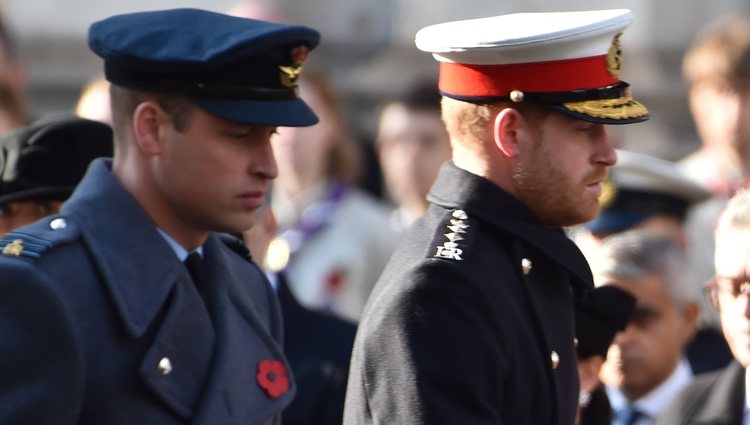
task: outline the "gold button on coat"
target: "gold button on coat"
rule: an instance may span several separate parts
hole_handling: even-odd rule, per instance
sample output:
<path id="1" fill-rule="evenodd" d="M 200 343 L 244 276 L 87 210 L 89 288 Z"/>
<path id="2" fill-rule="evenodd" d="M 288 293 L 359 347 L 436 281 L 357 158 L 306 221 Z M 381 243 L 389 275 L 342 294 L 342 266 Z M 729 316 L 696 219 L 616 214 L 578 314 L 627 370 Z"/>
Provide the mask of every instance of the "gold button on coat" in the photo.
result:
<path id="1" fill-rule="evenodd" d="M 557 366 L 558 368 L 560 362 L 560 358 L 557 352 L 556 351 L 552 351 L 550 355 L 551 363 L 553 369 L 557 369 Z"/>
<path id="2" fill-rule="evenodd" d="M 522 271 L 524 275 L 528 275 L 532 269 L 532 261 L 527 258 L 523 258 L 521 261 L 521 265 Z"/>

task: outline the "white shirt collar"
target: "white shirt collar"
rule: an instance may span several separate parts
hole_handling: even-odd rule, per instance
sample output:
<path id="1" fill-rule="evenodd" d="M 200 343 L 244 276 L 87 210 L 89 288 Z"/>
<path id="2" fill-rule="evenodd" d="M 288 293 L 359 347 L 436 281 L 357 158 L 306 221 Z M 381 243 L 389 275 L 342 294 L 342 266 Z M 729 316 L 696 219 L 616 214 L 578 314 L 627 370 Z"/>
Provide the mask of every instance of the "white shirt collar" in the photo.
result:
<path id="1" fill-rule="evenodd" d="M 630 403 L 647 415 L 652 420 L 644 421 L 638 421 L 637 424 L 646 423 L 651 423 L 668 405 L 680 390 L 686 386 L 692 379 L 693 375 L 692 371 L 686 359 L 682 358 L 678 363 L 676 368 L 668 378 L 646 395 Z M 618 412 L 625 408 L 629 403 L 625 396 L 617 389 L 613 387 L 607 387 L 607 393 L 614 412 Z"/>
<path id="2" fill-rule="evenodd" d="M 159 233 L 165 240 L 173 250 L 182 263 L 183 263 L 189 254 L 189 252 L 183 247 L 173 238 L 161 229 L 157 228 L 156 229 Z M 203 255 L 202 245 L 195 250 L 200 254 Z"/>

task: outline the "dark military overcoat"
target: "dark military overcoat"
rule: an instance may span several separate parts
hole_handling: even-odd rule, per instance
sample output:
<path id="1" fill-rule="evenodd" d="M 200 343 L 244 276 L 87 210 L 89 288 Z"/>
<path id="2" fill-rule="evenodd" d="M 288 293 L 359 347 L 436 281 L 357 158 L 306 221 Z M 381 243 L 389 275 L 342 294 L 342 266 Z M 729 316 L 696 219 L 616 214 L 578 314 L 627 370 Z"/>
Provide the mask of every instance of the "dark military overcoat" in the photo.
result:
<path id="1" fill-rule="evenodd" d="M 206 279 L 212 287 L 211 318 L 187 271 L 147 215 L 117 181 L 104 160 L 96 160 L 60 215 L 51 217 L 6 236 L 1 244 L 0 267 L 0 424 L 97 424 L 101 425 L 194 424 L 238 425 L 278 423 L 278 414 L 294 395 L 291 375 L 285 380 L 281 371 L 288 367 L 280 349 L 281 321 L 275 295 L 258 268 L 213 234 L 203 246 Z"/>
<path id="2" fill-rule="evenodd" d="M 372 294 L 358 330 L 353 353 L 346 400 L 344 423 L 349 424 L 452 424 L 573 425 L 579 390 L 574 342 L 573 297 L 592 286 L 591 272 L 582 254 L 561 230 L 543 226 L 524 205 L 490 182 L 448 163 L 443 166 L 429 196 L 431 205 L 426 215 L 408 231 Z"/>

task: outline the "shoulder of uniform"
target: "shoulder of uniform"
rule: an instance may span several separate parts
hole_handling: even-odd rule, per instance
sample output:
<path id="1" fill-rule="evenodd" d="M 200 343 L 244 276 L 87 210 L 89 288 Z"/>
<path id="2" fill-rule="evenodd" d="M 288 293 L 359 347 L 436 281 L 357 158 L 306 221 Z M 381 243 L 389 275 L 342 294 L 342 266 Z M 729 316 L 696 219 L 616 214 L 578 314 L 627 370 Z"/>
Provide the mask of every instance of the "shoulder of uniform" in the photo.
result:
<path id="1" fill-rule="evenodd" d="M 62 215 L 56 215 L 39 220 L 32 224 L 6 234 L 0 240 L 0 253 L 4 256 L 8 257 L 27 258 L 35 260 L 40 258 L 45 253 L 55 247 L 76 239 L 79 233 L 77 227 L 72 222 Z"/>
<path id="2" fill-rule="evenodd" d="M 242 238 L 232 234 L 228 233 L 216 233 L 217 236 L 221 242 L 231 250 L 247 261 L 251 261 L 251 257 L 250 252 Z"/>
<path id="3" fill-rule="evenodd" d="M 439 225 L 431 243 L 432 249 L 428 254 L 432 257 L 455 261 L 464 261 L 470 253 L 470 248 L 476 233 L 476 227 L 474 222 L 464 210 L 459 209 L 447 210 L 442 219 L 442 224 Z"/>

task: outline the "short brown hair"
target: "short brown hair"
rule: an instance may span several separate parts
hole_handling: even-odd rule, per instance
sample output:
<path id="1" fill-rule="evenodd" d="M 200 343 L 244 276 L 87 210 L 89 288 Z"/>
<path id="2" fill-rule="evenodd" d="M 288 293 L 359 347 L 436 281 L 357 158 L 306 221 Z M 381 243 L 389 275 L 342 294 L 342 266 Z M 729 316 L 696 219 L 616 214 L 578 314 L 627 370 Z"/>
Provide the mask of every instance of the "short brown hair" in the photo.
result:
<path id="1" fill-rule="evenodd" d="M 735 88 L 739 88 L 750 84 L 750 20 L 737 16 L 731 16 L 715 22 L 701 32 L 685 55 L 683 63 L 683 72 L 685 77 L 690 84 L 705 81 L 724 82 Z"/>
<path id="2" fill-rule="evenodd" d="M 184 96 L 175 94 L 155 93 L 150 93 L 131 90 L 112 84 L 110 86 L 110 96 L 111 100 L 113 128 L 116 135 L 121 135 L 125 134 L 130 125 L 130 121 L 135 110 L 139 104 L 151 100 L 155 101 L 169 116 L 176 130 L 182 132 L 188 128 L 189 124 L 189 117 L 195 106 L 189 99 Z M 120 137 L 115 137 L 116 141 Z"/>
<path id="3" fill-rule="evenodd" d="M 486 104 L 464 102 L 447 97 L 443 97 L 441 104 L 443 121 L 452 140 L 460 140 L 471 143 L 480 143 L 487 135 L 492 125 L 492 121 L 498 112 L 511 107 L 517 110 L 526 118 L 536 122 L 540 121 L 547 117 L 552 111 L 539 105 L 522 103 L 518 104 L 505 102 Z"/>

